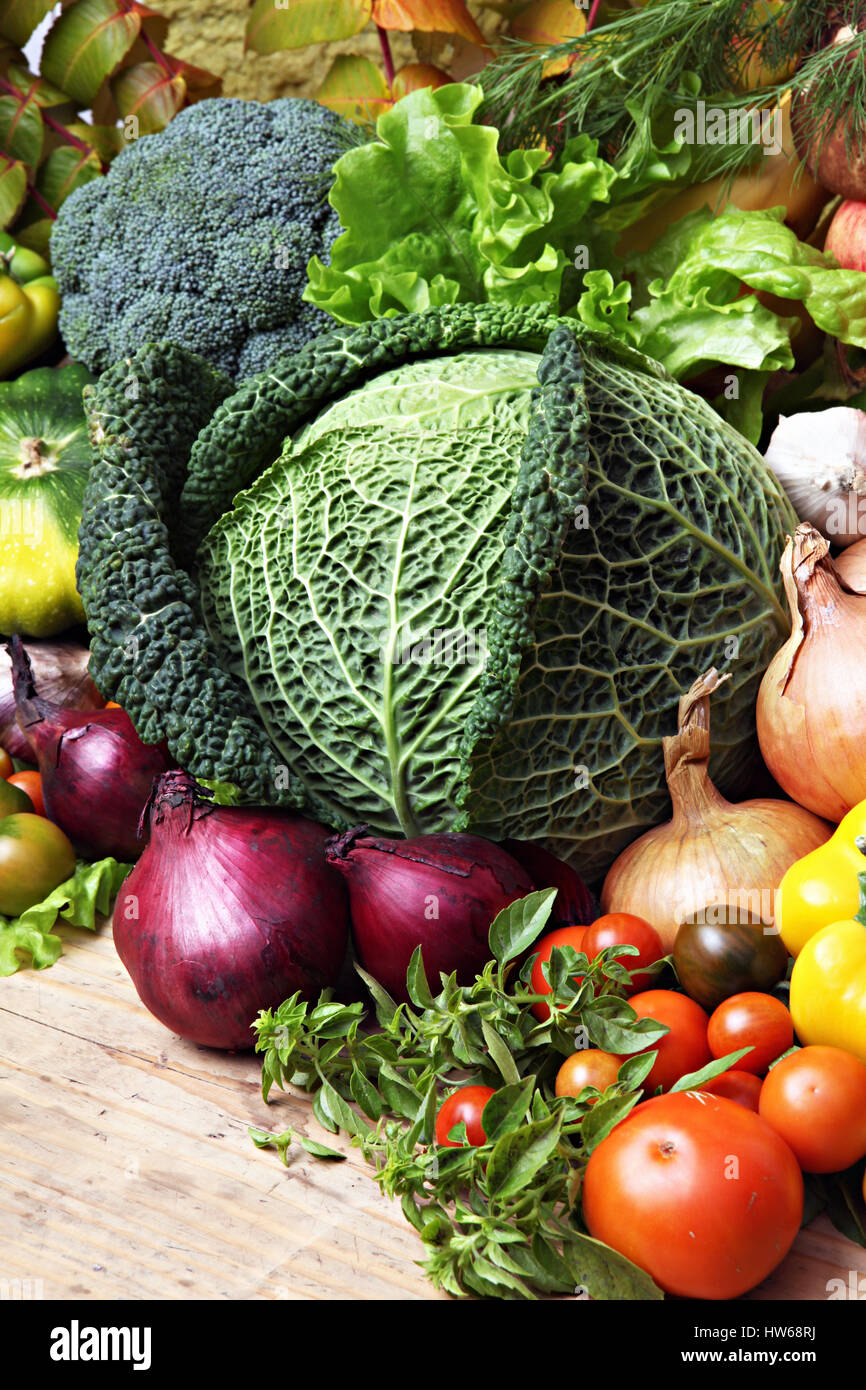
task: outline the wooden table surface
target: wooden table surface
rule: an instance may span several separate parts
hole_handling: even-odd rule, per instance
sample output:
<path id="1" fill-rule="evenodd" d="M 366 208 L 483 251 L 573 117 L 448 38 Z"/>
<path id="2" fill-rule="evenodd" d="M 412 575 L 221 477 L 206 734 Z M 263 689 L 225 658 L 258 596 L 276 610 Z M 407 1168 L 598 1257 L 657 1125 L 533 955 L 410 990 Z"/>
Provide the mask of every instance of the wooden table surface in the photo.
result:
<path id="1" fill-rule="evenodd" d="M 176 1039 L 143 1009 L 114 950 L 108 927 L 96 934 L 60 927 L 65 953 L 53 967 L 40 973 L 27 968 L 0 982 L 0 1296 L 17 1281 L 39 1281 L 45 1299 L 157 1299 L 424 1300 L 438 1296 L 415 1263 L 424 1249 L 398 1206 L 382 1195 L 361 1155 L 320 1128 L 305 1097 L 277 1093 L 269 1107 L 261 1099 L 259 1066 L 253 1055 L 226 1056 Z M 848 1242 L 822 1217 L 800 1235 L 784 1264 L 750 1299 L 826 1300 L 828 1280 L 866 1276 L 866 1251 Z M 347 1152 L 345 1163 L 324 1163 L 293 1147 L 286 1170 L 273 1150 L 258 1152 L 246 1133 L 248 1124 L 275 1132 L 293 1127 Z"/>

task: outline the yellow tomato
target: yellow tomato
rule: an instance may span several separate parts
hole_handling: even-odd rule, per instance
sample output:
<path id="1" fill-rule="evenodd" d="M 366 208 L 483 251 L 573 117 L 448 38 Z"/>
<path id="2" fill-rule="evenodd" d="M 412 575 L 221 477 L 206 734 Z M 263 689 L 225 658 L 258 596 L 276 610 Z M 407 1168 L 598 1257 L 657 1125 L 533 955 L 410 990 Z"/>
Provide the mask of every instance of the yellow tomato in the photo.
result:
<path id="1" fill-rule="evenodd" d="M 840 1048 L 851 1053 L 866 1064 L 866 926 L 851 919 L 841 920 L 824 927 L 806 941 L 796 959 L 790 984 L 790 1009 L 797 1035 L 804 1044 L 819 1044 Z"/>
<path id="2" fill-rule="evenodd" d="M 784 875 L 775 897 L 775 920 L 788 951 L 796 957 L 812 936 L 831 924 L 855 917 L 860 903 L 859 874 L 866 872 L 866 857 L 857 846 L 857 839 L 866 837 L 866 800 L 853 807 L 842 820 L 833 835 L 826 843 L 794 863 Z"/>

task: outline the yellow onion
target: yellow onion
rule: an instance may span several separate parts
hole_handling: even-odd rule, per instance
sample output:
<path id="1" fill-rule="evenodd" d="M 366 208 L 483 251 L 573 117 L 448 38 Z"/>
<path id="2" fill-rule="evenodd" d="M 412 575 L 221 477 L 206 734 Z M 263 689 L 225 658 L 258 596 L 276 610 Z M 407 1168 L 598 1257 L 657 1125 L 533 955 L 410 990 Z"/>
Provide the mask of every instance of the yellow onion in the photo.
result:
<path id="1" fill-rule="evenodd" d="M 764 760 L 779 785 L 801 805 L 836 823 L 866 796 L 866 751 L 863 740 L 866 688 L 866 594 L 855 591 L 829 555 L 829 542 L 811 525 L 803 522 L 788 541 L 780 566 L 792 617 L 792 633 L 769 665 L 760 687 L 757 709 L 758 736 Z"/>
<path id="2" fill-rule="evenodd" d="M 785 801 L 762 798 L 732 804 L 720 794 L 709 778 L 709 696 L 726 678 L 713 668 L 698 679 L 679 703 L 678 734 L 663 740 L 666 776 L 674 814 L 670 821 L 645 833 L 619 856 L 607 874 L 601 898 L 603 912 L 630 912 L 649 920 L 661 937 L 666 950 L 671 950 L 680 924 L 693 919 L 710 904 L 725 904 L 751 913 L 769 924 L 773 919 L 773 894 L 789 865 L 830 838 L 831 826 L 801 807 Z"/>
<path id="3" fill-rule="evenodd" d="M 835 562 L 838 573 L 851 589 L 857 592 L 866 593 L 866 537 L 847 548 L 836 558 Z"/>

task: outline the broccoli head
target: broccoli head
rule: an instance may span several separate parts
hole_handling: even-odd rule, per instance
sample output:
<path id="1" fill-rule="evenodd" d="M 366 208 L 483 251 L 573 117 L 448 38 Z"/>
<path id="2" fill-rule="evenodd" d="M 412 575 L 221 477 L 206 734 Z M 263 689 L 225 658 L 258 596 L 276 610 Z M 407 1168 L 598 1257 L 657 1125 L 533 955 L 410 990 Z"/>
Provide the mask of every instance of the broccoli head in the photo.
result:
<path id="1" fill-rule="evenodd" d="M 313 254 L 327 259 L 341 224 L 327 200 L 333 165 L 351 138 L 348 123 L 314 101 L 288 98 L 265 103 L 223 98 L 202 101 L 180 112 L 164 131 L 136 139 L 115 159 L 105 177 L 82 186 L 63 203 L 51 234 L 51 258 L 61 293 L 60 329 L 70 355 L 98 373 L 150 341 L 172 341 L 196 352 L 236 381 L 261 370 L 334 324 L 325 314 L 300 300 L 307 283 L 306 268 Z"/>

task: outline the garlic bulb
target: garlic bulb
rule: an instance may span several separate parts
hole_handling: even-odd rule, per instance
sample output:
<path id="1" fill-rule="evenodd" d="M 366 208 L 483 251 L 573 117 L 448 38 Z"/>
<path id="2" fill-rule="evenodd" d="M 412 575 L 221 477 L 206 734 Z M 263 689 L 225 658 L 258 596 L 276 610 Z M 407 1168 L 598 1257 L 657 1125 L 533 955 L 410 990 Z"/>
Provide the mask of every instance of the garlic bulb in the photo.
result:
<path id="1" fill-rule="evenodd" d="M 829 542 L 812 526 L 804 522 L 789 540 L 780 565 L 792 618 L 792 633 L 769 664 L 760 686 L 757 705 L 757 731 L 764 760 L 779 785 L 801 805 L 830 820 L 838 821 L 866 795 L 866 747 L 863 737 L 866 683 L 866 593 L 853 591 L 829 555 Z"/>
<path id="2" fill-rule="evenodd" d="M 602 912 L 629 912 L 645 918 L 657 929 L 667 951 L 672 949 L 679 926 L 712 904 L 725 904 L 768 922 L 772 920 L 775 889 L 792 863 L 830 838 L 831 826 L 794 803 L 764 798 L 733 804 L 724 799 L 709 779 L 709 696 L 727 678 L 711 668 L 679 702 L 679 733 L 663 740 L 666 777 L 673 804 L 673 820 L 644 834 L 619 856 L 609 871 L 601 893 Z"/>
<path id="3" fill-rule="evenodd" d="M 790 417 L 781 417 L 766 449 L 765 461 L 787 494 L 799 518 L 809 522 L 837 547 L 845 547 L 866 536 L 866 413 L 852 407 L 840 406 L 817 412 L 806 412 Z"/>

